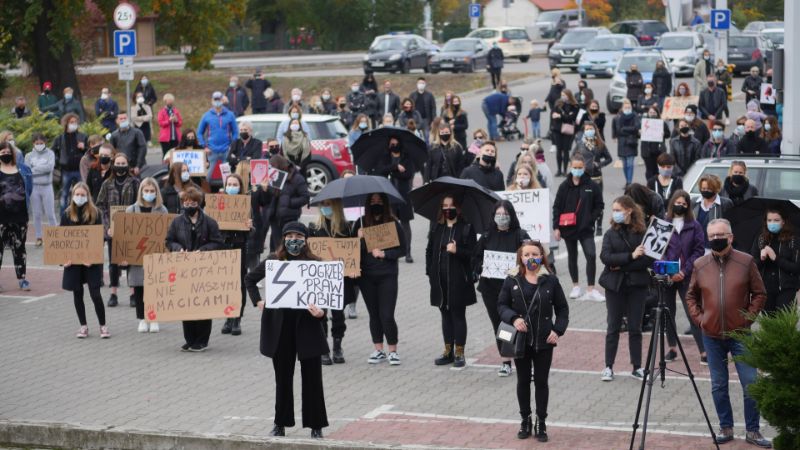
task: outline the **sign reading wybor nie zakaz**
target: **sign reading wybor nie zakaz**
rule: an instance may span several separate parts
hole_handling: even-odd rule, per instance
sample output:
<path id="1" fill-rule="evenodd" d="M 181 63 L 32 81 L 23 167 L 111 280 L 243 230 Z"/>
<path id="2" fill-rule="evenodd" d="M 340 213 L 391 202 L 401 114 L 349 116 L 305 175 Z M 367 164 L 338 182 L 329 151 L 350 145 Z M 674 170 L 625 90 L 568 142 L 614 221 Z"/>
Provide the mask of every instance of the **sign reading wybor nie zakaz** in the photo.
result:
<path id="1" fill-rule="evenodd" d="M 264 299 L 266 308 L 280 308 L 307 309 L 309 304 L 314 304 L 321 308 L 339 310 L 343 309 L 344 303 L 343 285 L 344 277 L 344 264 L 340 261 L 323 262 L 315 261 L 289 261 L 267 260 L 265 264 L 265 294 Z"/>
<path id="2" fill-rule="evenodd" d="M 241 309 L 240 264 L 241 252 L 237 250 L 220 250 L 222 251 L 161 253 L 144 256 L 144 302 L 147 320 L 162 322 L 184 320 L 195 320 L 238 317 Z"/>

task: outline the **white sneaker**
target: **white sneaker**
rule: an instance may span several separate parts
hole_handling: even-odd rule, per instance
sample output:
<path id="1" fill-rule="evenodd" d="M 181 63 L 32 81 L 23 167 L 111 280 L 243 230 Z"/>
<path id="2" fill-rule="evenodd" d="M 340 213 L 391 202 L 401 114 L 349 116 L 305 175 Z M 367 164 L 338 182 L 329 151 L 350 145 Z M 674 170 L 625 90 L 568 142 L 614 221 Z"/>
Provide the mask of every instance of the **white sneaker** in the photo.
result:
<path id="1" fill-rule="evenodd" d="M 371 364 L 378 364 L 387 360 L 387 356 L 386 355 L 383 351 L 379 350 L 375 350 L 369 357 L 368 359 L 368 363 Z"/>
<path id="2" fill-rule="evenodd" d="M 401 361 L 399 356 L 397 352 L 390 352 L 388 358 L 389 364 L 392 365 L 400 365 Z"/>
<path id="3" fill-rule="evenodd" d="M 645 379 L 644 378 L 644 371 L 642 367 L 631 372 L 631 376 L 636 379 L 639 380 Z"/>
<path id="4" fill-rule="evenodd" d="M 606 300 L 603 294 L 600 293 L 597 289 L 593 289 L 593 290 L 588 291 L 584 297 L 584 300 L 591 301 L 599 302 L 603 302 Z"/>
<path id="5" fill-rule="evenodd" d="M 613 381 L 614 376 L 613 371 L 610 367 L 607 367 L 602 371 L 601 376 L 601 380 L 604 381 Z"/>
<path id="6" fill-rule="evenodd" d="M 257 287 L 262 288 L 264 288 L 264 284 L 263 280 L 257 283 Z"/>
<path id="7" fill-rule="evenodd" d="M 357 319 L 358 315 L 357 316 L 356 303 L 352 303 L 347 306 L 347 318 L 350 319 Z"/>
<path id="8" fill-rule="evenodd" d="M 571 299 L 576 299 L 580 297 L 582 292 L 580 287 L 578 286 L 574 286 L 570 292 L 569 297 Z"/>
<path id="9" fill-rule="evenodd" d="M 504 362 L 498 371 L 498 376 L 501 377 L 509 377 L 513 372 L 513 370 L 511 364 L 509 363 Z"/>
<path id="10" fill-rule="evenodd" d="M 148 323 L 144 320 L 140 320 L 138 327 L 138 332 L 141 333 L 147 333 L 149 329 L 149 327 Z"/>
<path id="11" fill-rule="evenodd" d="M 156 322 L 153 322 L 149 324 L 149 332 L 152 333 L 157 333 L 160 331 L 159 326 L 160 325 Z"/>

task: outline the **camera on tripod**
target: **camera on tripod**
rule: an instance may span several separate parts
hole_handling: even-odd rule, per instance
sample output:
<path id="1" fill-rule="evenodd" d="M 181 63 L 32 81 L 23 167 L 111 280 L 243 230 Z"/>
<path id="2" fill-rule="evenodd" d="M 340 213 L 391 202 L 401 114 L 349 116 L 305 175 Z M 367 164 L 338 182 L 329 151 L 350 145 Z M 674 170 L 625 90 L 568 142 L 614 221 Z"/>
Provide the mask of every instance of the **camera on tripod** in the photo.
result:
<path id="1" fill-rule="evenodd" d="M 654 275 L 671 276 L 679 273 L 680 269 L 680 261 L 654 261 L 652 272 L 653 271 Z"/>

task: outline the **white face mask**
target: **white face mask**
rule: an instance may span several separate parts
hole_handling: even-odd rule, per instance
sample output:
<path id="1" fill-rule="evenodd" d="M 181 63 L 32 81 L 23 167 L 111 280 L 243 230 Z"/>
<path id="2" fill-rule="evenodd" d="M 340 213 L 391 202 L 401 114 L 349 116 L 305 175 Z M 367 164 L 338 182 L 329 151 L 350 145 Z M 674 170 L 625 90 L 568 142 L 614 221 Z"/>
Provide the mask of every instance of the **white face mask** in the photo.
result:
<path id="1" fill-rule="evenodd" d="M 291 96 L 293 102 L 299 102 L 301 100 L 301 96 L 299 95 L 295 94 Z"/>
<path id="2" fill-rule="evenodd" d="M 359 91 L 359 87 L 354 85 L 355 86 L 351 86 L 351 91 L 354 93 Z"/>
<path id="3" fill-rule="evenodd" d="M 146 79 L 142 79 L 141 82 L 142 85 L 145 86 L 148 84 L 148 80 Z"/>
<path id="4" fill-rule="evenodd" d="M 299 117 L 299 113 L 295 112 L 292 112 L 290 115 L 291 118 L 294 119 L 298 119 Z"/>
<path id="5" fill-rule="evenodd" d="M 290 127 L 291 131 L 295 131 L 295 132 L 300 130 L 300 126 L 297 124 L 291 124 Z"/>
<path id="6" fill-rule="evenodd" d="M 417 83 L 417 88 L 420 92 L 425 90 L 426 86 L 426 84 L 424 83 Z"/>
<path id="7" fill-rule="evenodd" d="M 236 82 L 232 81 L 230 82 L 229 83 L 229 87 L 233 88 L 236 87 Z"/>
<path id="8" fill-rule="evenodd" d="M 43 143 L 39 143 L 41 144 L 34 144 L 33 148 L 37 151 L 43 151 L 46 147 L 47 146 Z"/>
<path id="9" fill-rule="evenodd" d="M 86 204 L 88 201 L 87 197 L 84 195 L 73 195 L 72 199 L 75 204 L 80 207 Z"/>
<path id="10" fill-rule="evenodd" d="M 326 94 L 323 94 L 321 97 L 323 101 L 328 101 L 330 99 L 330 95 Z"/>
<path id="11" fill-rule="evenodd" d="M 107 100 L 108 98 L 108 94 L 104 93 L 102 93 L 100 97 L 103 100 Z"/>
<path id="12" fill-rule="evenodd" d="M 529 186 L 530 182 L 530 178 L 526 177 L 518 177 L 517 180 L 517 184 L 521 187 L 525 187 Z"/>
<path id="13" fill-rule="evenodd" d="M 647 94 L 651 94 L 652 92 L 652 88 L 645 88 L 644 91 Z"/>
<path id="14" fill-rule="evenodd" d="M 68 132 L 73 132 L 77 131 L 78 127 L 78 124 L 76 123 L 69 123 L 67 128 L 68 130 Z"/>
<path id="15" fill-rule="evenodd" d="M 144 102 L 144 98 L 140 96 L 136 98 L 136 103 L 139 104 L 143 104 Z"/>
<path id="16" fill-rule="evenodd" d="M 181 175 L 181 179 L 184 183 L 185 182 L 189 181 L 190 177 L 190 173 L 188 172 L 182 172 Z"/>

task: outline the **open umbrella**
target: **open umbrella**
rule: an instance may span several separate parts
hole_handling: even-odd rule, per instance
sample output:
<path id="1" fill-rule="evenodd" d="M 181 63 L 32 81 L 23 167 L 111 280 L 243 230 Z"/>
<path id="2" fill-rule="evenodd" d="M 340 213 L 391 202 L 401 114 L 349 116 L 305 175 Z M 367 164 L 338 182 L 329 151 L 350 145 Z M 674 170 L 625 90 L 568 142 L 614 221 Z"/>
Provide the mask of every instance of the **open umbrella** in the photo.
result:
<path id="1" fill-rule="evenodd" d="M 425 142 L 407 129 L 391 126 L 385 126 L 380 128 L 366 132 L 357 139 L 351 148 L 355 164 L 365 170 L 370 170 L 379 164 L 383 158 L 387 156 L 389 140 L 393 137 L 399 141 L 403 152 L 407 153 L 412 159 L 416 167 L 422 168 L 426 162 L 428 154 Z"/>
<path id="2" fill-rule="evenodd" d="M 325 200 L 338 199 L 342 199 L 344 207 L 353 207 L 364 206 L 367 196 L 374 193 L 382 193 L 387 195 L 391 203 L 404 205 L 405 201 L 401 195 L 387 178 L 378 176 L 357 175 L 350 177 L 337 179 L 329 183 L 311 200 L 310 205 L 314 206 Z"/>
<path id="3" fill-rule="evenodd" d="M 452 196 L 461 206 L 461 213 L 466 222 L 470 223 L 477 233 L 483 233 L 491 227 L 494 214 L 494 205 L 501 199 L 496 193 L 481 186 L 473 180 L 467 179 L 462 179 L 446 176 L 437 179 L 410 192 L 410 199 L 416 212 L 432 221 L 437 220 L 443 197 Z"/>
<path id="4" fill-rule="evenodd" d="M 753 197 L 734 207 L 725 212 L 724 217 L 731 222 L 734 238 L 734 248 L 749 253 L 753 242 L 762 231 L 767 209 L 776 209 L 780 211 L 788 223 L 796 224 L 800 223 L 800 208 L 790 200 L 759 197 Z"/>

